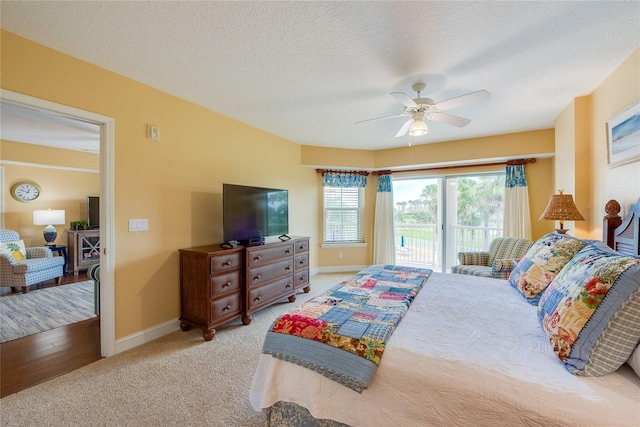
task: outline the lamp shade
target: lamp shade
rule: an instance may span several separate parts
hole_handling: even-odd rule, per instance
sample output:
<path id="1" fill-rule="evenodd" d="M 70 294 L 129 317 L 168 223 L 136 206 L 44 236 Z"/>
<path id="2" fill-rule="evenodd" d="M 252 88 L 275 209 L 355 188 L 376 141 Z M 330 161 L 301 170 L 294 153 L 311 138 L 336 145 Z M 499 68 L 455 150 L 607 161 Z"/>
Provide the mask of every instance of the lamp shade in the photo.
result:
<path id="1" fill-rule="evenodd" d="M 562 190 L 559 190 L 559 194 L 551 196 L 548 205 L 540 217 L 540 220 L 556 220 L 560 222 L 560 229 L 556 230 L 561 233 L 567 233 L 563 226 L 563 221 L 575 221 L 584 220 L 584 218 L 578 210 L 571 195 L 565 195 Z"/>
<path id="2" fill-rule="evenodd" d="M 53 210 L 49 209 L 47 210 L 37 210 L 33 211 L 33 215 L 34 225 L 56 225 L 65 224 L 65 210 Z"/>
<path id="3" fill-rule="evenodd" d="M 428 133 L 428 129 L 426 124 L 421 120 L 415 120 L 412 124 L 409 131 L 409 135 L 412 136 L 420 136 L 424 135 Z"/>

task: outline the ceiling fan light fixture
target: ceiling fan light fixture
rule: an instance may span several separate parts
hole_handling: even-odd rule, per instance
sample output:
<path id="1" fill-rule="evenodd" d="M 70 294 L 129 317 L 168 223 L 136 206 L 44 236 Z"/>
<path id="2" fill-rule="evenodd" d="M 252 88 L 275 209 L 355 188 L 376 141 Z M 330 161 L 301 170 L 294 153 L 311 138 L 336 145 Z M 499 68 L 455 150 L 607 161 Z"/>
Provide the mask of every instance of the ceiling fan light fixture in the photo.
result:
<path id="1" fill-rule="evenodd" d="M 428 129 L 426 124 L 421 120 L 415 120 L 412 124 L 409 130 L 409 135 L 412 136 L 422 136 L 427 134 L 428 133 Z"/>

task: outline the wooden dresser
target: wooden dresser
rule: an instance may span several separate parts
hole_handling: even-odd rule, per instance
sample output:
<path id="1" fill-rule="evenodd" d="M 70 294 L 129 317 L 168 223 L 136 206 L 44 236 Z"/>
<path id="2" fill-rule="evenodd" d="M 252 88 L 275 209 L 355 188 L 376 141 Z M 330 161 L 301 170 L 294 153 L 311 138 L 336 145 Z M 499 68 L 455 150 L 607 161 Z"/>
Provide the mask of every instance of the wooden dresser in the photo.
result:
<path id="1" fill-rule="evenodd" d="M 244 305 L 244 248 L 222 249 L 217 244 L 180 250 L 181 302 L 180 326 L 183 331 L 189 330 L 193 326 L 203 329 L 203 338 L 209 342 L 215 335 L 215 327 L 233 320 L 242 316 Z"/>
<path id="2" fill-rule="evenodd" d="M 295 301 L 295 292 L 299 289 L 306 287 L 305 293 L 309 291 L 308 266 L 309 260 L 308 256 L 309 244 L 309 238 L 292 238 L 291 240 L 256 246 L 246 246 L 246 283 L 245 314 L 243 321 L 246 325 L 252 321 L 252 314 L 286 298 L 291 302 Z M 296 268 L 299 264 L 301 268 Z"/>
<path id="3" fill-rule="evenodd" d="M 231 249 L 223 249 L 218 245 L 210 245 L 180 250 L 181 298 L 180 328 L 188 331 L 193 325 L 202 329 L 204 340 L 211 340 L 215 335 L 215 327 L 241 317 L 244 324 L 249 324 L 252 320 L 252 314 L 286 298 L 292 302 L 296 300 L 295 293 L 299 291 L 309 292 L 309 237 L 293 237 L 287 241 L 279 241 L 253 246 L 241 246 Z"/>

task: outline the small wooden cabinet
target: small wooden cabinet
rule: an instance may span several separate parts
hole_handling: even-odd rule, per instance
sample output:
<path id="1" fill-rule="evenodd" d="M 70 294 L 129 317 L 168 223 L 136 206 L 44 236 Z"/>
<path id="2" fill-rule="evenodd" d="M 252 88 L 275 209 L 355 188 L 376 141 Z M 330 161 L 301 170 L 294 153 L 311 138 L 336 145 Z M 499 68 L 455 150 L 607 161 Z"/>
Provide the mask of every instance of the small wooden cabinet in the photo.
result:
<path id="1" fill-rule="evenodd" d="M 244 248 L 239 248 L 223 250 L 217 244 L 180 250 L 181 298 L 181 307 L 180 326 L 183 331 L 189 330 L 193 326 L 203 329 L 203 338 L 209 342 L 215 335 L 215 327 L 240 317 L 243 312 L 243 278 Z"/>
<path id="2" fill-rule="evenodd" d="M 181 300 L 180 328 L 188 331 L 193 325 L 202 328 L 204 340 L 211 340 L 215 335 L 215 327 L 242 316 L 242 322 L 246 325 L 252 321 L 252 314 L 286 298 L 293 302 L 296 298 L 295 293 L 300 290 L 309 293 L 309 237 L 293 237 L 289 240 L 253 246 L 241 246 L 231 249 L 223 249 L 218 245 L 211 245 L 180 250 Z"/>
<path id="3" fill-rule="evenodd" d="M 92 230 L 67 230 L 69 255 L 71 259 L 71 266 L 73 269 L 73 274 L 77 276 L 80 270 L 85 270 L 100 261 L 100 231 L 96 229 Z"/>

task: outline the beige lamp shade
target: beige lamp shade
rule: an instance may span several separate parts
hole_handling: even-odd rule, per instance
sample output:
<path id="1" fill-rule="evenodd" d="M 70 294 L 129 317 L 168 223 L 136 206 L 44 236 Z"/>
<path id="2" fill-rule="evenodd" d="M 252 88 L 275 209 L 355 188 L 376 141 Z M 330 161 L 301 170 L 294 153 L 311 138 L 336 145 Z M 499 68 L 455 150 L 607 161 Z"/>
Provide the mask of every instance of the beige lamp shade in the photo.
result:
<path id="1" fill-rule="evenodd" d="M 563 194 L 563 190 L 559 190 L 559 194 L 551 196 L 548 204 L 545 210 L 541 215 L 540 220 L 548 220 L 559 221 L 561 227 L 555 231 L 564 234 L 569 230 L 563 228 L 563 221 L 575 221 L 584 220 L 584 218 L 578 210 L 571 195 Z"/>

